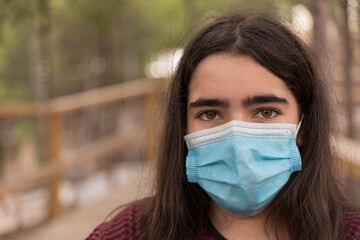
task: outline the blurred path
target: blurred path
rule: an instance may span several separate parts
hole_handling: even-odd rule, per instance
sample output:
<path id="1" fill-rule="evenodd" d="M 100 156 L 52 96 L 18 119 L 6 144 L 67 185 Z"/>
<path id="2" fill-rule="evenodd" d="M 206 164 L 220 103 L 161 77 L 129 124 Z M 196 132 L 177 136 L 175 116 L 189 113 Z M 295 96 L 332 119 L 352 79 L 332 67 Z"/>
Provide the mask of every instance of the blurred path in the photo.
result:
<path id="1" fill-rule="evenodd" d="M 33 229 L 27 230 L 5 238 L 7 240 L 46 240 L 50 239 L 55 240 L 60 240 L 85 239 L 96 226 L 103 221 L 106 216 L 113 210 L 120 206 L 133 200 L 141 198 L 146 196 L 149 188 L 149 179 L 148 168 L 141 165 L 134 165 L 127 167 L 124 171 L 125 176 L 123 176 L 124 180 L 122 184 L 117 184 L 109 194 L 100 200 L 90 203 L 85 206 L 80 206 L 72 210 L 66 212 L 57 219 L 50 222 L 47 222 L 40 226 Z"/>

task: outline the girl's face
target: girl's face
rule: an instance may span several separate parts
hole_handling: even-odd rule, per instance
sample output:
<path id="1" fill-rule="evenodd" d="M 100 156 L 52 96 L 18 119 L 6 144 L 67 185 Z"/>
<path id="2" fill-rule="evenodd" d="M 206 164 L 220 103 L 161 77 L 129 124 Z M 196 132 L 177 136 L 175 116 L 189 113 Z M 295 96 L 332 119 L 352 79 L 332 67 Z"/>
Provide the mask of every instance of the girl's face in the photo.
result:
<path id="1" fill-rule="evenodd" d="M 187 106 L 188 110 L 187 117 L 188 134 L 198 131 L 218 126 L 233 120 L 261 123 L 289 123 L 298 124 L 298 110 L 297 103 L 294 96 L 283 81 L 255 61 L 252 57 L 244 55 L 239 55 L 235 56 L 227 53 L 217 53 L 209 56 L 202 60 L 197 67 L 190 81 L 189 88 L 189 94 Z"/>

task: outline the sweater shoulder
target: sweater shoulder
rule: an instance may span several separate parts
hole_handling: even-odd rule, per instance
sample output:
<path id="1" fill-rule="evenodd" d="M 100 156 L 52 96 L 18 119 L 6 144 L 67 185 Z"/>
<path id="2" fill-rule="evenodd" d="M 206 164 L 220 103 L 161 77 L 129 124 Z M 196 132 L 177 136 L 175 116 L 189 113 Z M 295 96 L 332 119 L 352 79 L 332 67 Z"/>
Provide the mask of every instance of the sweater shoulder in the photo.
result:
<path id="1" fill-rule="evenodd" d="M 346 212 L 344 220 L 345 227 L 346 237 L 347 240 L 360 240 L 360 210 L 350 210 Z"/>
<path id="2" fill-rule="evenodd" d="M 127 207 L 121 211 L 114 217 L 109 221 L 103 223 L 98 226 L 94 230 L 85 240 L 111 240 L 134 239 L 139 239 L 140 232 L 139 227 L 140 215 L 142 211 L 142 206 L 138 204 L 134 204 Z"/>

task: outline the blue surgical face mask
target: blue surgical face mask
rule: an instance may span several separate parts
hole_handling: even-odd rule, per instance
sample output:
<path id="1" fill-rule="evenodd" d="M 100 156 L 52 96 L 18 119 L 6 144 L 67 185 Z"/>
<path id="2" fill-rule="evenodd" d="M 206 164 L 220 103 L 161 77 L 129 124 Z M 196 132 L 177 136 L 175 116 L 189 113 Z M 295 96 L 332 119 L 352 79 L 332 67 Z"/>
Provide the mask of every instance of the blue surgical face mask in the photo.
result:
<path id="1" fill-rule="evenodd" d="M 224 209 L 232 213 L 242 216 L 252 216 L 257 214 L 266 208 L 286 183 L 293 172 L 301 170 L 301 159 L 298 148 L 296 144 L 296 136 L 297 130 L 295 124 L 291 124 L 277 123 L 273 124 L 253 123 L 236 121 L 232 121 L 221 126 L 189 134 L 184 137 L 188 147 L 188 155 L 186 159 L 186 173 L 189 182 L 198 183 L 216 203 Z"/>

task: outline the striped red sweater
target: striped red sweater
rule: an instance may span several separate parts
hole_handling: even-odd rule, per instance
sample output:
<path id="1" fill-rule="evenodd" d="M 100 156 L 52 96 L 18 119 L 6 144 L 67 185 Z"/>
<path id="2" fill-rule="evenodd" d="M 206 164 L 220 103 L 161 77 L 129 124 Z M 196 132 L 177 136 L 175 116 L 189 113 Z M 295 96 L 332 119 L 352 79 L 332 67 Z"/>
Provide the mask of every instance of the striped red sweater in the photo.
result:
<path id="1" fill-rule="evenodd" d="M 139 239 L 140 232 L 139 231 L 139 220 L 142 208 L 141 205 L 133 205 L 128 207 L 115 216 L 113 219 L 98 226 L 90 235 L 86 240 L 122 240 Z M 345 240 L 360 240 L 360 211 L 353 211 L 348 213 L 345 217 L 345 226 L 346 236 Z M 227 240 L 210 224 L 206 228 L 202 228 L 198 235 L 198 239 L 203 240 Z"/>

